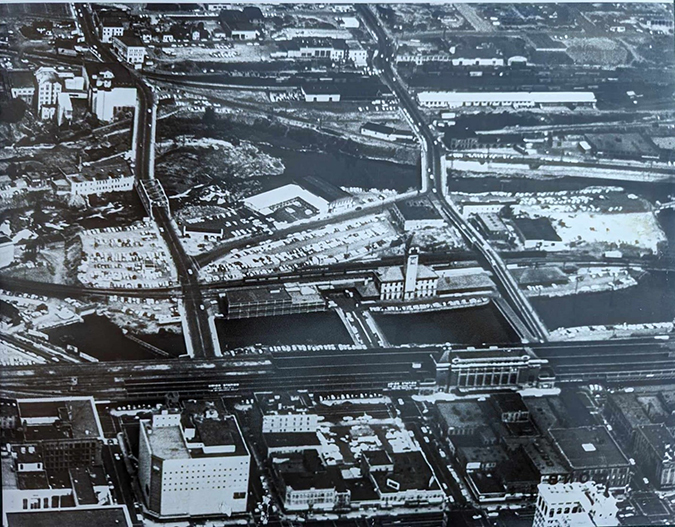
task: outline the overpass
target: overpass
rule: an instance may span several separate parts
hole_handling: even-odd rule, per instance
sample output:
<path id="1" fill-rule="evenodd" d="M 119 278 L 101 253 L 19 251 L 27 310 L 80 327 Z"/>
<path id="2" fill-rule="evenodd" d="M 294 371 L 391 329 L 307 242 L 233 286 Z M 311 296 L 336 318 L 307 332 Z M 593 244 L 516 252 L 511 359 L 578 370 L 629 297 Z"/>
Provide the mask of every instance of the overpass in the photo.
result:
<path id="1" fill-rule="evenodd" d="M 181 286 L 186 344 L 189 354 L 198 357 L 213 357 L 216 353 L 209 323 L 197 277 L 197 268 L 192 260 L 185 252 L 167 206 L 167 199 L 148 200 L 148 213 L 155 221 L 172 257 Z M 137 106 L 134 118 L 134 140 L 135 166 L 137 182 L 141 189 L 157 189 L 157 184 L 154 179 L 154 170 L 156 123 L 156 106 L 153 90 L 139 75 L 135 70 L 128 68 L 137 87 Z M 76 12 L 86 41 L 101 59 L 108 62 L 118 62 L 116 55 L 100 42 L 95 30 L 90 9 L 88 4 L 77 4 Z"/>
<path id="2" fill-rule="evenodd" d="M 434 136 L 407 88 L 393 66 L 395 60 L 396 46 L 384 30 L 379 20 L 368 5 L 358 4 L 357 9 L 367 27 L 375 37 L 378 43 L 378 55 L 373 60 L 374 64 L 380 71 L 383 79 L 396 95 L 403 110 L 423 146 L 423 156 L 422 191 L 426 192 L 429 187 L 438 199 L 441 208 L 447 220 L 456 227 L 471 247 L 477 250 L 483 262 L 492 272 L 501 292 L 522 321 L 513 325 L 523 324 L 529 330 L 532 341 L 546 341 L 548 337 L 548 329 L 536 313 L 497 253 L 475 228 L 463 218 L 451 200 L 445 196 L 447 174 L 443 160 L 445 156 L 440 139 Z"/>

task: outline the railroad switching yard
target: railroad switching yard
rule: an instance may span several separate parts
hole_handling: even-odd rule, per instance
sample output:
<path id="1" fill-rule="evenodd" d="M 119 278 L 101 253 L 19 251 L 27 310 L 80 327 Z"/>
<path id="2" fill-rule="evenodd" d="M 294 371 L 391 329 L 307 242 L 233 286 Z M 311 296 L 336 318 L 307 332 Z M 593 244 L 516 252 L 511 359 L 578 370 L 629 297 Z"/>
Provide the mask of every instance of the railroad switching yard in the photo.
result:
<path id="1" fill-rule="evenodd" d="M 521 527 L 668 525 L 675 523 L 675 255 L 675 58 L 672 3 L 292 4 L 0 3 L 0 385 L 3 527 L 221 526 L 225 525 Z"/>

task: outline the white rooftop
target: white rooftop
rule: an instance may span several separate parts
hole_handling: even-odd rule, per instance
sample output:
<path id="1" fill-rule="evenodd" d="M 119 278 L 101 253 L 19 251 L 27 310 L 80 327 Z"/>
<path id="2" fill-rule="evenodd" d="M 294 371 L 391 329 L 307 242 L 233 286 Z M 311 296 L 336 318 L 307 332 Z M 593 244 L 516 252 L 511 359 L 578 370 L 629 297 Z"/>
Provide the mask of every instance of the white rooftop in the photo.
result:
<path id="1" fill-rule="evenodd" d="M 421 104 L 432 102 L 441 101 L 449 103 L 469 103 L 477 101 L 483 101 L 487 103 L 506 103 L 514 101 L 524 101 L 536 103 L 596 103 L 596 98 L 594 92 L 584 91 L 531 92 L 463 92 L 441 91 L 422 91 L 418 93 L 418 99 Z"/>
<path id="2" fill-rule="evenodd" d="M 299 198 L 317 209 L 321 213 L 328 211 L 328 202 L 325 200 L 313 194 L 296 184 L 289 184 L 269 191 L 258 194 L 245 199 L 244 203 L 249 207 L 264 215 L 271 214 L 279 205 L 293 200 Z"/>

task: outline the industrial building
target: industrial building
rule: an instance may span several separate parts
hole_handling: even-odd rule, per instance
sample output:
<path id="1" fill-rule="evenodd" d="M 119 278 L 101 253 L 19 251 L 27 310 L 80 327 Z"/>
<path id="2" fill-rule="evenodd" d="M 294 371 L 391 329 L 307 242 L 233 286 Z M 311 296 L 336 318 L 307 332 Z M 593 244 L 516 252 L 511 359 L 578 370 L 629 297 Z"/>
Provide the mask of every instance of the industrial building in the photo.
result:
<path id="1" fill-rule="evenodd" d="M 596 103 L 596 98 L 593 92 L 576 91 L 572 92 L 464 92 L 438 91 L 422 91 L 417 94 L 419 104 L 425 107 L 432 108 L 493 107 L 530 108 L 541 106 L 554 106 L 569 105 L 594 107 Z"/>

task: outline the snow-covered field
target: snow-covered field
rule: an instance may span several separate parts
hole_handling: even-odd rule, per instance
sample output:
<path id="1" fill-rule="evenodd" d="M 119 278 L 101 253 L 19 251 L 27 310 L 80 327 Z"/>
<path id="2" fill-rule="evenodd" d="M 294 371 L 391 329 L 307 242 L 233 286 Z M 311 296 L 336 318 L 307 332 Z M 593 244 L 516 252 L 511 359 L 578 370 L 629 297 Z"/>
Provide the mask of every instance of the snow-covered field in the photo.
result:
<path id="1" fill-rule="evenodd" d="M 619 246 L 629 246 L 656 252 L 658 243 L 667 239 L 653 213 L 649 212 L 635 213 L 602 214 L 586 212 L 567 213 L 563 212 L 547 212 L 540 215 L 549 217 L 556 232 L 565 244 L 576 242 L 588 244 L 599 243 Z"/>

